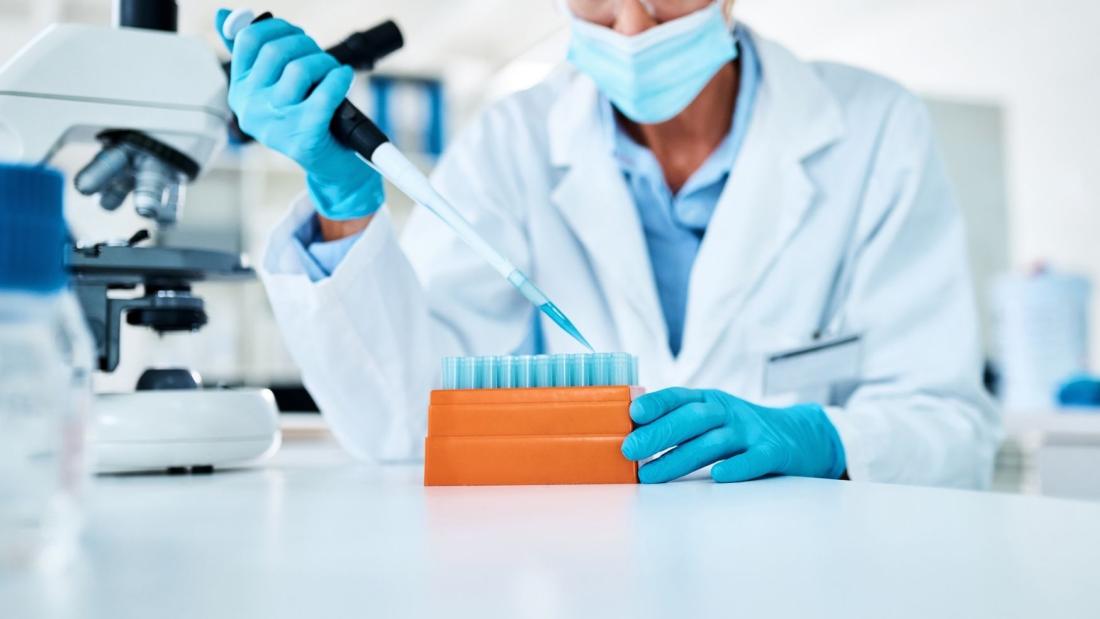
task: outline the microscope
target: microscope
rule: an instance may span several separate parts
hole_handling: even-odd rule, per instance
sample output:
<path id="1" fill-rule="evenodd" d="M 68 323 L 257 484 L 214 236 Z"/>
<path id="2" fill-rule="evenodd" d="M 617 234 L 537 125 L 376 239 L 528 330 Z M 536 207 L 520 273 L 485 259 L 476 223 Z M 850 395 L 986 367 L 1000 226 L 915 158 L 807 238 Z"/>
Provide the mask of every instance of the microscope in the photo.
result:
<path id="1" fill-rule="evenodd" d="M 226 100 L 227 79 L 215 52 L 199 39 L 177 35 L 176 0 L 117 0 L 114 27 L 62 24 L 49 26 L 0 69 L 0 160 L 48 164 L 64 146 L 80 142 L 98 144 L 101 150 L 73 179 L 78 192 L 97 197 L 102 208 L 115 211 L 130 197 L 134 210 L 156 227 L 171 227 L 181 217 L 185 186 L 198 176 L 224 146 L 230 116 Z M 90 444 L 95 469 L 100 472 L 151 471 L 204 471 L 256 461 L 274 453 L 281 441 L 273 395 L 266 390 L 204 388 L 198 374 L 182 369 L 150 369 L 143 374 L 133 393 L 97 394 L 91 419 Z M 197 331 L 208 322 L 203 300 L 192 292 L 192 283 L 203 281 L 239 281 L 255 276 L 240 254 L 150 245 L 151 233 L 141 230 L 127 240 L 67 247 L 74 288 L 95 341 L 99 371 L 112 373 L 119 364 L 122 322 L 161 333 Z"/>

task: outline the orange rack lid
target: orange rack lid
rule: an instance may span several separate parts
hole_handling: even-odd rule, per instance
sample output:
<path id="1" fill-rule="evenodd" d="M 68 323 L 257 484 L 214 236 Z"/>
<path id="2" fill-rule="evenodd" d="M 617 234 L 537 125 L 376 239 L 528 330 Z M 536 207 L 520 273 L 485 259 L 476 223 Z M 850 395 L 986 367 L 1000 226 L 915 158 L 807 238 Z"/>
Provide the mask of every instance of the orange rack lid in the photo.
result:
<path id="1" fill-rule="evenodd" d="M 428 423 L 428 436 L 590 436 L 627 435 L 633 428 L 629 415 L 629 403 L 640 390 L 628 387 L 570 387 L 565 388 L 511 389 L 438 391 L 432 392 Z"/>

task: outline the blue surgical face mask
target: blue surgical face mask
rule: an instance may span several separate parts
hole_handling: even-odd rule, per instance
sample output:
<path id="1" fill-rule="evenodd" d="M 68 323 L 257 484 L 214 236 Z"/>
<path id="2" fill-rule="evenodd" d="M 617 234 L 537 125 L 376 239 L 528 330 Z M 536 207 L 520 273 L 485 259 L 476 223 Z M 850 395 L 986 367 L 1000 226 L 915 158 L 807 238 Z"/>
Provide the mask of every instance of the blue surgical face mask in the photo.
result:
<path id="1" fill-rule="evenodd" d="M 576 17 L 572 17 L 572 37 L 568 57 L 569 61 L 581 71 L 590 76 L 619 111 L 635 122 L 649 124 L 667 121 L 682 112 L 698 95 L 720 69 L 738 56 L 733 34 L 718 3 L 714 3 L 706 8 L 632 36 L 623 35 L 605 27 L 599 26 Z"/>

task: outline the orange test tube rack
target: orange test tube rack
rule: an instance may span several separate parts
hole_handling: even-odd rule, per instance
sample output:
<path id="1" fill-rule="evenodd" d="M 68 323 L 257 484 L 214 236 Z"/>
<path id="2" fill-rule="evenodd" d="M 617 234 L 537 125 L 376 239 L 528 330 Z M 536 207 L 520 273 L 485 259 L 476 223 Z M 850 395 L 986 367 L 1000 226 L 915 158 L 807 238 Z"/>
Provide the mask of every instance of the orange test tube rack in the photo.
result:
<path id="1" fill-rule="evenodd" d="M 619 386 L 503 389 L 436 390 L 431 393 L 425 451 L 424 485 L 430 486 L 587 484 L 618 484 L 637 483 L 637 463 L 627 460 L 621 453 L 621 442 L 633 428 L 629 413 L 630 403 L 643 392 L 637 387 Z"/>

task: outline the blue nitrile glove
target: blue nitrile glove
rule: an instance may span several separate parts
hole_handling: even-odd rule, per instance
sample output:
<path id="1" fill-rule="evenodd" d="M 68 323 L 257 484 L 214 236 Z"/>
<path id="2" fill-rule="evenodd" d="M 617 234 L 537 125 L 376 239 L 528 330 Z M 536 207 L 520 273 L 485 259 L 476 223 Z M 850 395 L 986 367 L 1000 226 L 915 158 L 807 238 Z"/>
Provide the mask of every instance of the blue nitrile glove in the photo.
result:
<path id="1" fill-rule="evenodd" d="M 299 28 L 279 19 L 270 19 L 247 26 L 232 42 L 223 38 L 222 25 L 229 14 L 228 10 L 222 9 L 217 12 L 216 24 L 219 35 L 232 53 L 232 60 L 228 101 L 243 131 L 264 145 L 293 159 L 306 171 L 309 192 L 319 213 L 328 219 L 345 220 L 363 217 L 375 212 L 383 205 L 384 195 L 381 177 L 351 151 L 337 142 L 328 129 L 336 109 L 345 98 L 354 78 L 354 69 L 340 64 Z"/>
<path id="2" fill-rule="evenodd" d="M 630 406 L 632 420 L 639 425 L 624 441 L 621 451 L 630 460 L 639 461 L 671 448 L 676 448 L 640 468 L 639 476 L 641 483 L 661 483 L 673 480 L 716 462 L 710 473 L 714 480 L 720 482 L 746 481 L 774 474 L 837 479 L 846 469 L 844 449 L 835 428 L 819 406 L 811 404 L 775 409 L 755 405 L 720 391 L 673 388 L 642 396 Z"/>
<path id="3" fill-rule="evenodd" d="M 1066 381 L 1058 389 L 1058 404 L 1065 406 L 1092 407 L 1100 407 L 1100 378 L 1084 375 L 1078 375 Z"/>

